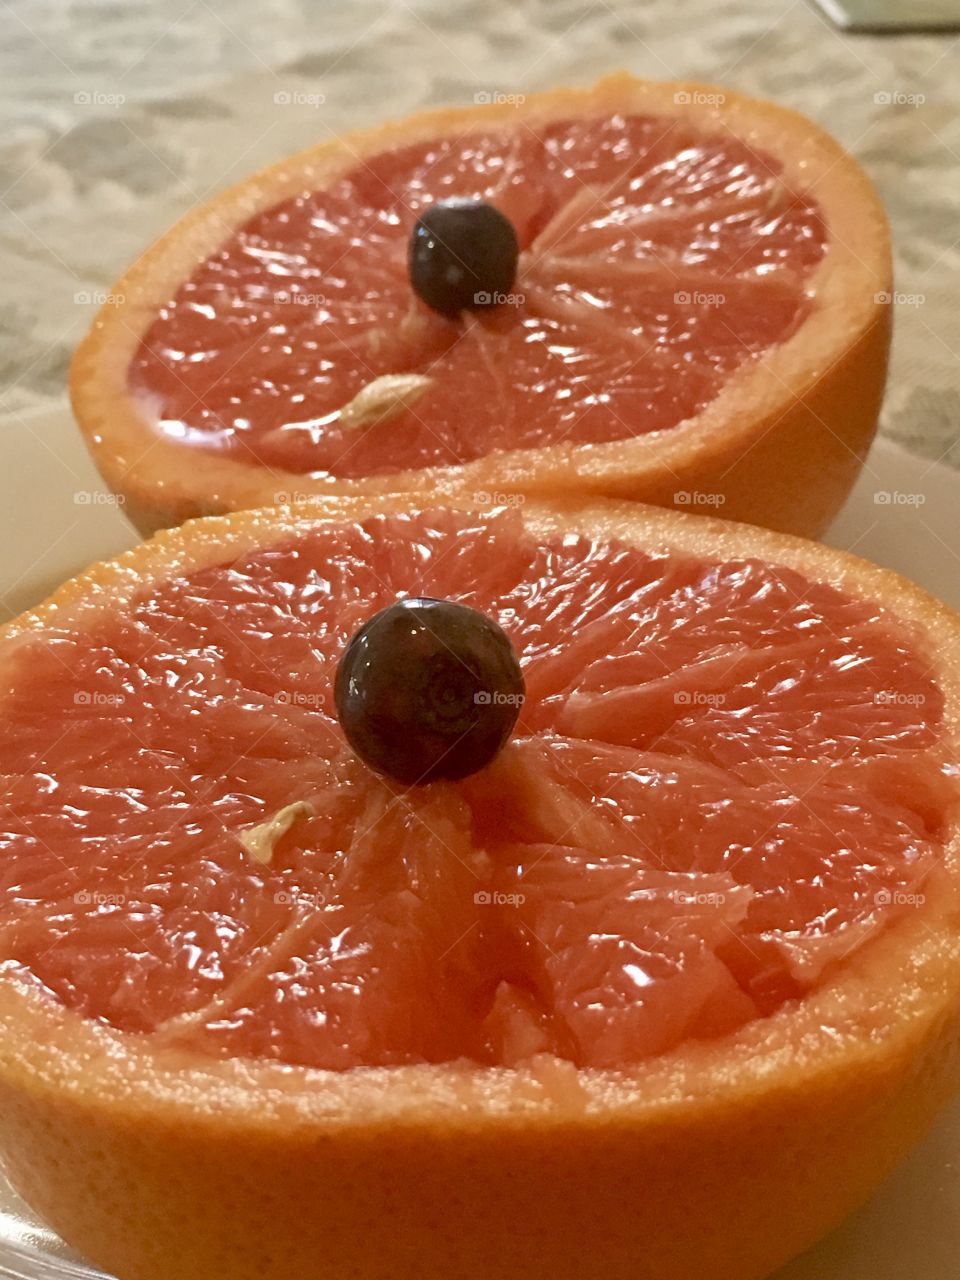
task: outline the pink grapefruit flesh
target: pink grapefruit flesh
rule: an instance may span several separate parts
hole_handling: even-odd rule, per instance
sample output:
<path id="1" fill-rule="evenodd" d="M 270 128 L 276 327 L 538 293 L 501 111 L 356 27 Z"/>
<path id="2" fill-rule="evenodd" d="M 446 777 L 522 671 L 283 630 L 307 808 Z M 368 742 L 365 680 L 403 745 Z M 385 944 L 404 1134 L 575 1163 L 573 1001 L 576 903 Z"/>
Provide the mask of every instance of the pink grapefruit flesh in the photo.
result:
<path id="1" fill-rule="evenodd" d="M 65 622 L 36 642 L 27 634 L 5 654 L 0 766 L 7 796 L 0 881 L 2 957 L 68 1007 L 123 1031 L 148 1034 L 214 1056 L 246 1056 L 336 1069 L 458 1060 L 513 1065 L 548 1051 L 583 1067 L 620 1066 L 732 1030 L 807 994 L 916 901 L 937 871 L 948 791 L 942 756 L 943 698 L 907 626 L 883 610 L 763 560 L 711 561 L 572 534 L 534 537 L 516 511 L 485 515 L 448 511 L 312 525 L 286 541 L 152 585 L 119 612 Z M 451 597 L 488 612 L 504 626 L 523 660 L 528 692 L 516 738 L 491 767 L 463 782 L 400 790 L 372 774 L 349 754 L 332 709 L 332 674 L 347 637 L 376 610 L 406 593 Z M 264 862 L 252 856 L 240 837 L 297 801 L 306 803 Z"/>
<path id="2" fill-rule="evenodd" d="M 383 152 L 363 161 L 321 191 L 306 190 L 249 219 L 195 269 L 148 326 L 128 371 L 129 389 L 162 434 L 249 463 L 346 479 L 469 462 L 497 451 L 606 442 L 669 429 L 694 416 L 715 398 L 733 372 L 792 335 L 809 313 L 805 284 L 824 254 L 827 232 L 817 202 L 787 185 L 780 161 L 727 133 L 706 133 L 695 122 L 647 115 L 615 114 L 466 132 Z M 434 201 L 457 195 L 487 198 L 513 220 L 523 250 L 515 290 L 496 310 L 445 321 L 416 301 L 407 276 L 407 245 L 417 215 Z M 387 421 L 359 428 L 343 409 L 376 378 L 402 372 L 430 380 Z"/>

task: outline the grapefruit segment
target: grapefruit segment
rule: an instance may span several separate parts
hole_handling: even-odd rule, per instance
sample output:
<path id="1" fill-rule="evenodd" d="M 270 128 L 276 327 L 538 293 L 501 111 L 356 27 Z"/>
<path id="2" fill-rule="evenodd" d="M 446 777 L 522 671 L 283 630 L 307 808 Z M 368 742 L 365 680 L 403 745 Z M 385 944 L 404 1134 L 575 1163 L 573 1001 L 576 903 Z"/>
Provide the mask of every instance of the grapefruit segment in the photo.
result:
<path id="1" fill-rule="evenodd" d="M 923 799 L 917 813 L 912 791 L 891 799 L 878 772 L 874 794 L 865 771 L 826 769 L 796 779 L 773 780 L 759 768 L 747 785 L 735 773 L 684 755 L 642 753 L 583 740 L 554 738 L 545 744 L 525 740 L 477 786 L 491 788 L 480 804 L 493 815 L 493 830 L 480 830 L 490 849 L 503 828 L 514 851 L 528 841 L 541 848 L 572 846 L 589 851 L 594 859 L 637 859 L 643 866 L 686 878 L 679 905 L 701 905 L 702 896 L 723 924 L 721 933 L 705 938 L 701 921 L 701 948 L 733 967 L 743 991 L 766 1013 L 809 989 L 835 960 L 851 953 L 888 919 L 913 905 L 936 861 L 940 829 L 929 825 L 930 814 Z M 906 754 L 882 761 L 905 777 L 914 777 L 921 798 L 928 786 L 950 788 L 936 768 L 919 765 L 929 782 L 916 777 L 918 759 Z M 748 900 L 740 916 L 725 917 L 726 898 L 742 903 Z M 673 919 L 668 908 L 660 917 L 660 930 L 668 933 Z M 865 861 L 854 851 L 861 840 L 870 853 Z M 633 995 L 637 1003 L 659 993 L 642 990 Z M 726 897 L 717 884 L 726 877 Z"/>
<path id="2" fill-rule="evenodd" d="M 445 1061 L 467 1054 L 481 1056 L 476 1014 L 479 939 L 474 934 L 474 895 L 484 873 L 485 858 L 468 844 L 463 816 L 457 823 L 457 804 L 440 797 L 398 799 L 380 785 L 354 816 L 348 846 L 337 854 L 322 888 L 282 893 L 294 907 L 295 926 L 277 937 L 277 946 L 258 976 L 192 1028 L 191 1047 L 224 1055 L 257 1055 L 339 1070 L 356 1064 L 385 1065 L 415 1061 Z M 314 885 L 313 852 L 308 842 L 300 870 L 306 884 Z"/>
<path id="3" fill-rule="evenodd" d="M 508 867 L 498 882 L 504 902 L 516 897 L 518 905 L 507 905 L 508 927 L 525 947 L 525 965 L 542 1002 L 566 1035 L 552 1050 L 582 1066 L 613 1067 L 663 1051 L 691 1037 L 721 1035 L 757 1015 L 756 1008 L 715 953 L 745 913 L 752 892 L 723 875 L 704 877 L 651 870 L 641 858 L 592 853 L 585 848 L 551 844 L 515 851 L 518 862 Z"/>

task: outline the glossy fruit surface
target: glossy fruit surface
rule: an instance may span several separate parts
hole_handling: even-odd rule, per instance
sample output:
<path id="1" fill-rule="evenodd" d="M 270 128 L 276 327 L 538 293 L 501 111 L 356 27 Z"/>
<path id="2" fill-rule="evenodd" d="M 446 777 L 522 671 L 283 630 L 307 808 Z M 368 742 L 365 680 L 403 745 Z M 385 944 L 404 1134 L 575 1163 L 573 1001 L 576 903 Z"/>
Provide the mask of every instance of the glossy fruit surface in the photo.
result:
<path id="1" fill-rule="evenodd" d="M 535 537 L 518 511 L 478 514 L 439 510 L 326 526 L 163 582 L 109 619 L 15 654 L 14 692 L 0 730 L 0 774 L 17 779 L 7 831 L 6 951 L 68 1005 L 126 1031 L 184 1026 L 174 1037 L 211 1053 L 243 1054 L 327 1068 L 460 1059 L 512 1064 L 544 1051 L 585 1067 L 619 1067 L 749 1023 L 814 990 L 835 965 L 903 915 L 937 863 L 948 783 L 942 772 L 943 698 L 911 633 L 871 605 L 759 559 L 680 558 L 574 532 Z M 434 782 L 402 795 L 357 760 L 345 737 L 380 770 L 414 783 L 434 768 L 460 776 L 497 752 L 518 711 L 517 650 L 527 690 L 513 740 L 488 767 L 458 783 Z M 260 829 L 273 843 L 257 861 L 245 842 Z"/>
<path id="2" fill-rule="evenodd" d="M 73 395 L 78 418 L 109 481 L 123 491 L 131 517 L 143 528 L 302 494 L 387 493 L 405 487 L 495 495 L 612 494 L 809 533 L 822 531 L 855 477 L 875 427 L 889 335 L 889 242 L 880 203 L 854 161 L 811 123 L 766 101 L 619 76 L 587 89 L 530 96 L 521 106 L 440 112 L 351 136 L 261 173 L 173 229 L 112 292 L 125 301 L 103 312 L 74 364 Z M 495 305 L 443 316 L 415 296 L 407 260 L 414 226 L 454 199 L 497 210 L 515 229 L 520 251 L 514 285 Z"/>
<path id="3" fill-rule="evenodd" d="M 517 140 L 513 128 L 430 139 L 370 158 L 328 188 L 284 201 L 240 228 L 183 284 L 146 333 L 129 372 L 131 390 L 156 411 L 161 434 L 288 469 L 350 479 L 479 458 L 495 450 L 601 443 L 673 428 L 702 410 L 736 371 L 789 337 L 811 312 L 807 285 L 824 255 L 827 230 L 817 201 L 784 181 L 782 161 L 727 134 L 699 136 L 683 118 L 631 117 L 558 120 Z M 415 372 L 430 380 L 420 396 L 376 429 L 358 431 L 341 410 L 377 378 Z M 472 223 L 487 210 L 512 227 L 523 251 L 520 264 L 485 257 L 489 237 L 473 241 L 476 257 L 465 258 Z M 511 295 L 511 304 L 455 319 L 478 291 Z M 406 254 L 412 231 L 414 276 L 425 286 L 427 263 L 435 264 L 426 309 L 414 296 Z M 467 202 L 459 207 L 433 201 L 451 191 Z M 504 156 L 516 152 L 515 177 L 504 175 Z M 502 263 L 517 282 L 492 279 Z M 432 234 L 420 236 L 413 220 L 425 221 Z"/>

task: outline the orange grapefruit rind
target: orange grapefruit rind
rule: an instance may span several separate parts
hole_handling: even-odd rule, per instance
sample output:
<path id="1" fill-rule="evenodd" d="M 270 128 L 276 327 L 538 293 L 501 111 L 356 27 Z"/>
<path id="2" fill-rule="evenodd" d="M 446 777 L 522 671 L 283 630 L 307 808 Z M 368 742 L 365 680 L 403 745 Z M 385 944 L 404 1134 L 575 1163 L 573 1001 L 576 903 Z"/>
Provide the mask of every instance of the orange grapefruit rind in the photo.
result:
<path id="1" fill-rule="evenodd" d="M 813 1242 L 865 1198 L 926 1126 L 955 1084 L 960 1025 L 960 851 L 954 811 L 941 871 L 930 880 L 925 902 L 855 954 L 810 996 L 717 1041 L 692 1043 L 628 1070 L 580 1070 L 547 1056 L 516 1069 L 447 1064 L 327 1072 L 241 1059 L 218 1061 L 107 1029 L 58 1006 L 9 971 L 0 978 L 0 1142 L 13 1181 L 31 1205 L 88 1258 L 127 1280 L 320 1277 L 510 1276 L 661 1280 L 757 1280 Z M 945 697 L 947 748 L 960 739 L 960 620 L 905 580 L 836 551 L 729 523 L 610 502 L 581 509 L 530 505 L 523 518 L 533 531 L 572 528 L 657 549 L 722 557 L 759 556 L 883 605 L 918 631 Z M 383 501 L 329 500 L 190 523 L 68 583 L 40 609 L 5 628 L 4 641 L 99 614 L 155 580 L 288 537 L 312 522 L 436 504 L 416 496 Z"/>

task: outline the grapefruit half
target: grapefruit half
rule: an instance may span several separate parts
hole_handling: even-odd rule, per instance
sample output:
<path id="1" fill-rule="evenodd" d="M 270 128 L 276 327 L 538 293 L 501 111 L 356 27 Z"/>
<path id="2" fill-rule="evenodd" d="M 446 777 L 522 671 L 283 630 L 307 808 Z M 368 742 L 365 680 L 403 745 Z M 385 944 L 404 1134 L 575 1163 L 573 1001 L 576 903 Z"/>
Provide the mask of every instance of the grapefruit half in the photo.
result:
<path id="1" fill-rule="evenodd" d="M 0 1149 L 18 1190 L 74 1247 L 124 1280 L 268 1280 L 445 1276 L 628 1280 L 756 1280 L 809 1244 L 866 1196 L 913 1141 L 953 1086 L 960 1001 L 957 804 L 960 623 L 905 580 L 829 549 L 761 530 L 624 503 L 482 512 L 410 498 L 337 500 L 190 522 L 65 585 L 41 609 L 5 627 L 0 644 L 0 769 L 5 789 L 0 925 Z M 333 671 L 348 636 L 376 610 L 409 593 L 457 599 L 499 620 L 522 658 L 527 694 L 514 739 L 488 768 L 460 782 L 400 789 L 370 772 L 351 755 L 331 710 Z"/>
<path id="2" fill-rule="evenodd" d="M 532 95 L 521 102 L 433 112 L 327 142 L 254 176 L 183 219 L 119 280 L 77 354 L 71 380 L 76 416 L 107 483 L 126 497 L 128 513 L 145 532 L 195 516 L 318 494 L 363 495 L 421 486 L 442 493 L 624 496 L 815 535 L 826 527 L 856 477 L 873 434 L 885 379 L 889 331 L 890 253 L 886 221 L 875 192 L 855 161 L 810 121 L 776 105 L 701 85 L 647 83 L 620 74 L 587 88 Z M 492 308 L 444 319 L 417 300 L 408 279 L 407 248 L 418 213 L 448 196 L 482 197 L 512 221 L 522 250 L 515 289 Z"/>

